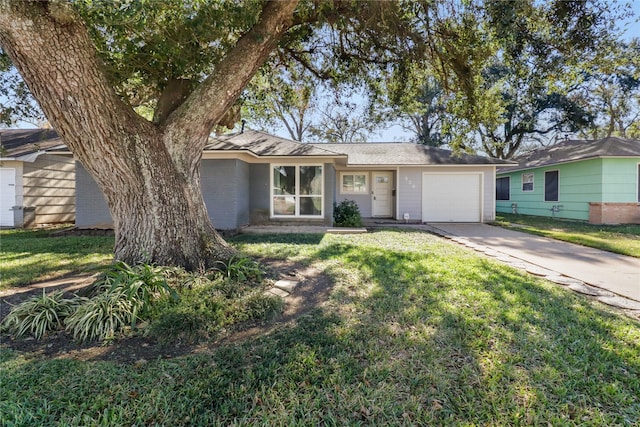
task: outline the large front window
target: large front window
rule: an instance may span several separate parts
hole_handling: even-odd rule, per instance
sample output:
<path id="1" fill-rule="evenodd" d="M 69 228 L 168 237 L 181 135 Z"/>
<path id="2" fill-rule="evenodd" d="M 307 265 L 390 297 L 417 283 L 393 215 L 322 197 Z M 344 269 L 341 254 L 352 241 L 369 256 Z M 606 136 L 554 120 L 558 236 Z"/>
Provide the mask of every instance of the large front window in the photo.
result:
<path id="1" fill-rule="evenodd" d="M 322 166 L 303 166 L 273 165 L 271 189 L 272 195 L 272 215 L 286 217 L 321 217 L 323 213 L 323 173 Z"/>

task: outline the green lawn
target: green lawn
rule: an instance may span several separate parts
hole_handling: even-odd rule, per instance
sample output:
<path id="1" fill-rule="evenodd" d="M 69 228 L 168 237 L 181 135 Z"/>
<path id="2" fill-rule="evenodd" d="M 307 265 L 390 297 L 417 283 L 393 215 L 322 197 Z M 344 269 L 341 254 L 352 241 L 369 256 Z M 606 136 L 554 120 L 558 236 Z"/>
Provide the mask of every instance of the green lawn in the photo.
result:
<path id="1" fill-rule="evenodd" d="M 640 257 L 640 225 L 594 225 L 578 221 L 569 221 L 533 216 L 501 213 L 496 216 L 495 224 L 508 228 L 578 244 L 634 257 Z M 519 224 L 515 228 L 513 224 Z"/>
<path id="2" fill-rule="evenodd" d="M 112 254 L 114 241 L 113 237 L 97 236 L 65 236 L 53 237 L 49 228 L 38 230 L 0 230 L 0 290 L 27 285 L 31 283 L 47 279 L 52 279 L 72 273 L 77 273 L 94 271 L 97 267 L 108 264 L 113 258 Z"/>
<path id="3" fill-rule="evenodd" d="M 137 366 L 102 361 L 49 360 L 0 348 L 0 425 L 172 425 L 578 425 L 582 426 L 633 425 L 640 423 L 640 324 L 594 301 L 476 254 L 472 251 L 426 233 L 406 231 L 381 231 L 362 235 L 302 235 L 240 236 L 232 241 L 242 250 L 253 255 L 292 259 L 321 268 L 336 281 L 328 304 L 269 334 L 180 358 L 152 360 Z"/>

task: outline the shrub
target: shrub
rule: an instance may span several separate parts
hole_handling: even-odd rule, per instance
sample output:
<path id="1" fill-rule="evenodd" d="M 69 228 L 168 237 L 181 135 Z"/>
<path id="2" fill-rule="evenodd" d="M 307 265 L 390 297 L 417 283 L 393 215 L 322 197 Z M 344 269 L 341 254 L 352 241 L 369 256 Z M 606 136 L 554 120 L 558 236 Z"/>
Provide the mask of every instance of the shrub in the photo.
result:
<path id="1" fill-rule="evenodd" d="M 349 200 L 344 200 L 339 203 L 334 203 L 334 225 L 341 227 L 360 227 L 363 225 L 359 208 L 355 201 Z"/>
<path id="2" fill-rule="evenodd" d="M 253 280 L 258 282 L 262 280 L 262 271 L 258 263 L 247 257 L 233 255 L 226 263 L 222 261 L 217 262 L 221 267 L 214 269 L 223 273 L 228 278 L 235 281 L 242 281 Z"/>
<path id="3" fill-rule="evenodd" d="M 127 326 L 134 327 L 138 320 L 150 317 L 156 301 L 165 297 L 178 298 L 177 293 L 168 285 L 163 269 L 147 264 L 130 266 L 122 261 L 110 266 L 107 270 L 91 287 L 89 291 L 90 298 L 83 298 L 75 311 L 65 320 L 66 329 L 78 341 L 107 340 L 112 339 Z"/>
<path id="4" fill-rule="evenodd" d="M 104 341 L 115 338 L 116 334 L 122 331 L 126 326 L 135 324 L 136 314 L 140 309 L 140 301 L 129 299 L 123 291 L 117 290 L 103 293 L 92 298 L 84 298 L 77 308 L 65 321 L 66 329 L 77 341 L 86 341 L 97 340 Z"/>
<path id="5" fill-rule="evenodd" d="M 77 305 L 77 300 L 63 298 L 63 291 L 54 292 L 48 295 L 43 291 L 42 296 L 32 298 L 14 307 L 2 323 L 2 330 L 5 330 L 19 338 L 27 334 L 30 334 L 37 339 L 41 339 L 47 332 L 62 329 L 65 318 L 71 314 L 75 309 Z"/>

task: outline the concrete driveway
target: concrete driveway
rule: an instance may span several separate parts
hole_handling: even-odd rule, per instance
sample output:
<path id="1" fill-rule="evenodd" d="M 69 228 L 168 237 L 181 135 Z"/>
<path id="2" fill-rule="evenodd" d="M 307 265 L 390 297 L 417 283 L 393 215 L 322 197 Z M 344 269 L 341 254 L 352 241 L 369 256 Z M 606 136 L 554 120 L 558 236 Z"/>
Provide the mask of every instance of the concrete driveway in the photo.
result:
<path id="1" fill-rule="evenodd" d="M 595 249 L 489 225 L 485 224 L 433 223 L 428 225 L 438 233 L 451 237 L 456 236 L 477 245 L 481 245 L 495 251 L 577 280 L 638 302 L 640 302 L 640 259 Z"/>

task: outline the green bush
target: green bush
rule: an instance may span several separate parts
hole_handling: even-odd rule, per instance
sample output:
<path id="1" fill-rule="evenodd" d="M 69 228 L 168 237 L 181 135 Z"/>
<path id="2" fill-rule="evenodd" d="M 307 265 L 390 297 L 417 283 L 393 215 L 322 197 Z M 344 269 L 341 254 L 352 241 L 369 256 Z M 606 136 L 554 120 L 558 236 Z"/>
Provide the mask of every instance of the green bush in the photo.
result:
<path id="1" fill-rule="evenodd" d="M 32 298 L 18 305 L 16 305 L 2 322 L 1 329 L 14 335 L 18 338 L 29 334 L 37 339 L 41 339 L 47 332 L 58 330 L 63 328 L 65 318 L 71 314 L 76 308 L 78 301 L 75 299 L 64 299 L 62 291 L 54 292 L 48 295 L 43 291 L 42 296 Z"/>
<path id="2" fill-rule="evenodd" d="M 242 282 L 250 280 L 258 282 L 262 280 L 262 271 L 258 263 L 247 257 L 234 255 L 227 262 L 219 261 L 217 262 L 221 267 L 214 269 L 221 272 L 228 278 L 235 281 L 242 281 Z"/>
<path id="3" fill-rule="evenodd" d="M 104 341 L 113 339 L 128 326 L 134 324 L 137 318 L 136 313 L 140 311 L 142 301 L 129 298 L 121 289 L 102 293 L 92 298 L 84 298 L 75 311 L 65 319 L 66 330 L 77 340 L 82 342 L 95 340 Z"/>
<path id="4" fill-rule="evenodd" d="M 345 200 L 339 203 L 334 203 L 334 224 L 339 227 L 361 227 L 363 224 L 359 208 L 355 201 L 349 200 Z"/>

